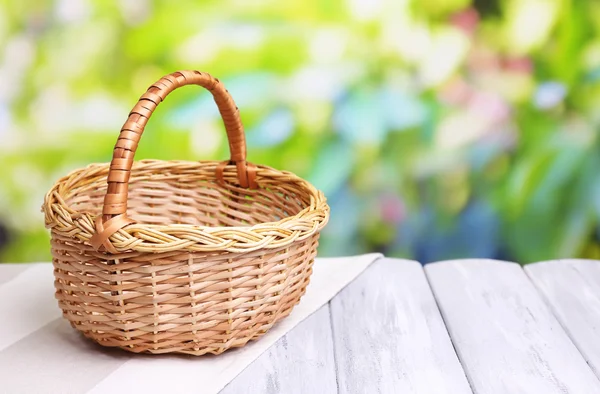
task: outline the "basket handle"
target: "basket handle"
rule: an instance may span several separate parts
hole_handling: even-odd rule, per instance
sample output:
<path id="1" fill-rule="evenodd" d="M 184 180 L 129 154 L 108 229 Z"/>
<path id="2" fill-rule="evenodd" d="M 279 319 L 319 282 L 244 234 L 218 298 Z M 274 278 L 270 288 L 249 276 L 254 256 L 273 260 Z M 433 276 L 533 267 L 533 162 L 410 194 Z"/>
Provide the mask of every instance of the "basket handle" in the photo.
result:
<path id="1" fill-rule="evenodd" d="M 179 87 L 187 85 L 198 85 L 205 88 L 211 92 L 217 105 L 226 129 L 230 151 L 230 164 L 235 164 L 237 168 L 237 177 L 240 185 L 245 188 L 249 187 L 256 188 L 255 177 L 255 168 L 246 162 L 246 146 L 244 130 L 240 118 L 238 109 L 229 93 L 220 81 L 207 73 L 186 70 L 176 72 L 165 76 L 151 86 L 130 112 L 127 120 L 121 129 L 114 151 L 108 174 L 108 188 L 104 200 L 102 215 L 96 221 L 96 233 L 90 238 L 90 243 L 97 251 L 103 244 L 108 251 L 117 253 L 108 239 L 113 234 L 134 221 L 126 217 L 128 193 L 128 184 L 135 153 L 146 124 L 159 103 L 163 101 L 168 94 Z M 217 179 L 223 183 L 223 170 L 227 163 L 223 163 L 217 167 Z"/>

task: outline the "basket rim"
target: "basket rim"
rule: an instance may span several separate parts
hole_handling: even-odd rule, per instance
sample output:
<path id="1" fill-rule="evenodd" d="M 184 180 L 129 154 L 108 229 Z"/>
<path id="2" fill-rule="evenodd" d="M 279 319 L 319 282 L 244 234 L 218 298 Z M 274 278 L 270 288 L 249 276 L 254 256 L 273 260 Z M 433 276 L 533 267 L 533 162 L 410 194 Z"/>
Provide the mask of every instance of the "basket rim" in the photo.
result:
<path id="1" fill-rule="evenodd" d="M 257 181 L 259 186 L 263 177 L 276 175 L 279 182 L 299 185 L 303 188 L 310 199 L 309 205 L 296 214 L 274 221 L 261 223 L 250 226 L 209 226 L 189 224 L 170 224 L 166 225 L 134 223 L 118 231 L 109 238 L 118 254 L 133 252 L 152 253 L 181 251 L 198 252 L 231 252 L 236 253 L 251 252 L 262 248 L 267 249 L 279 248 L 305 240 L 321 230 L 328 222 L 330 211 L 324 194 L 309 182 L 291 172 L 278 170 L 264 165 L 257 165 Z M 69 192 L 83 179 L 95 178 L 91 183 L 105 180 L 111 163 L 93 163 L 81 168 L 75 169 L 55 182 L 45 196 L 42 208 L 45 218 L 45 226 L 55 234 L 65 238 L 71 238 L 85 244 L 86 250 L 94 251 L 88 240 L 95 234 L 95 220 L 102 214 L 94 215 L 88 212 L 80 212 L 73 209 L 65 202 Z M 167 168 L 216 168 L 222 161 L 147 160 L 134 161 L 132 170 L 150 169 L 154 167 Z M 236 165 L 227 165 L 224 170 L 224 178 L 228 181 L 234 182 L 238 179 Z M 108 251 L 96 252 L 102 254 L 110 254 Z"/>

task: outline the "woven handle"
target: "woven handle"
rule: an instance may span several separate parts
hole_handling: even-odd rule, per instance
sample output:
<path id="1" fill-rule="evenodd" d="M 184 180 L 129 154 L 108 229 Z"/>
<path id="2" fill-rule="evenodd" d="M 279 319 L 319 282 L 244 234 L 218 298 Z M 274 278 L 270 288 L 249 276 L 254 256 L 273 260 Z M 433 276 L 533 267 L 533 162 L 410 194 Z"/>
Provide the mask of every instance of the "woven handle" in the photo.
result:
<path id="1" fill-rule="evenodd" d="M 237 168 L 237 177 L 241 187 L 255 187 L 253 168 L 249 172 L 246 160 L 246 147 L 244 131 L 239 115 L 239 111 L 230 95 L 221 82 L 207 73 L 202 73 L 198 71 L 179 71 L 163 77 L 149 88 L 133 108 L 121 130 L 119 137 L 115 146 L 108 176 L 108 188 L 104 200 L 102 215 L 96 222 L 96 233 L 89 242 L 97 249 L 103 244 L 110 252 L 115 252 L 108 239 L 112 234 L 134 221 L 126 217 L 128 193 L 128 184 L 135 153 L 140 139 L 148 120 L 159 103 L 163 101 L 168 94 L 179 87 L 192 84 L 202 86 L 211 92 L 218 107 L 225 126 L 228 138 L 230 151 L 230 163 L 235 164 Z M 224 164 L 217 168 L 217 178 L 222 182 Z"/>

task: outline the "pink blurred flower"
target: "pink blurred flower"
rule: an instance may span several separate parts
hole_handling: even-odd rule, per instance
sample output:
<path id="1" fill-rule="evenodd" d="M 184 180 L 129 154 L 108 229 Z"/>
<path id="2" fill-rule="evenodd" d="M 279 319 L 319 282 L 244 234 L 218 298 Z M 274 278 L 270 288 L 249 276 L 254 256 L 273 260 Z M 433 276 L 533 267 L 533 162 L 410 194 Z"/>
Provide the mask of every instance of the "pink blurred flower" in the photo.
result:
<path id="1" fill-rule="evenodd" d="M 470 8 L 454 14 L 451 18 L 451 24 L 467 33 L 467 34 L 472 35 L 477 28 L 480 18 L 478 12 L 474 8 Z"/>
<path id="2" fill-rule="evenodd" d="M 404 219 L 405 215 L 405 207 L 403 203 L 400 198 L 396 195 L 389 193 L 380 196 L 380 209 L 381 217 L 384 222 L 392 224 L 398 224 Z"/>
<path id="3" fill-rule="evenodd" d="M 529 74 L 533 72 L 533 63 L 531 59 L 524 57 L 517 58 L 509 58 L 504 60 L 504 68 L 511 71 L 520 72 L 524 73 Z"/>
<path id="4" fill-rule="evenodd" d="M 493 93 L 482 91 L 474 93 L 471 97 L 468 106 L 469 111 L 483 116 L 493 122 L 497 122 L 505 120 L 510 116 L 510 106 L 498 95 Z"/>

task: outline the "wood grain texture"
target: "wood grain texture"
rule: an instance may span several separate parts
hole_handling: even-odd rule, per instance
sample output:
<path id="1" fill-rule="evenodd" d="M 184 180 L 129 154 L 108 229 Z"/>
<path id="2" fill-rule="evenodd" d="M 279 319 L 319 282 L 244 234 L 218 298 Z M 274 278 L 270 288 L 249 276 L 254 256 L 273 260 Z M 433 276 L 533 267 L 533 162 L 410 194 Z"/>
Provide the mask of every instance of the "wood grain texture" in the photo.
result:
<path id="1" fill-rule="evenodd" d="M 597 376 L 600 378 L 600 262 L 589 260 L 558 260 L 527 265 L 524 269 L 543 296 L 561 324 Z"/>
<path id="2" fill-rule="evenodd" d="M 231 394 L 246 393 L 250 394 L 307 393 L 335 393 L 337 389 L 329 306 L 325 305 L 312 315 L 289 332 L 267 351 L 256 360 L 228 385 L 222 390 L 220 394 Z"/>
<path id="3" fill-rule="evenodd" d="M 434 263 L 426 266 L 425 270 L 460 360 L 475 393 L 600 393 L 600 383 L 576 348 L 535 289 L 520 266 L 516 264 L 489 260 L 460 260 L 451 262 Z"/>
<path id="4" fill-rule="evenodd" d="M 412 261 L 388 259 L 376 261 L 372 266 L 331 301 L 331 314 L 340 393 L 471 393 L 469 385 L 455 353 L 420 264 Z"/>

